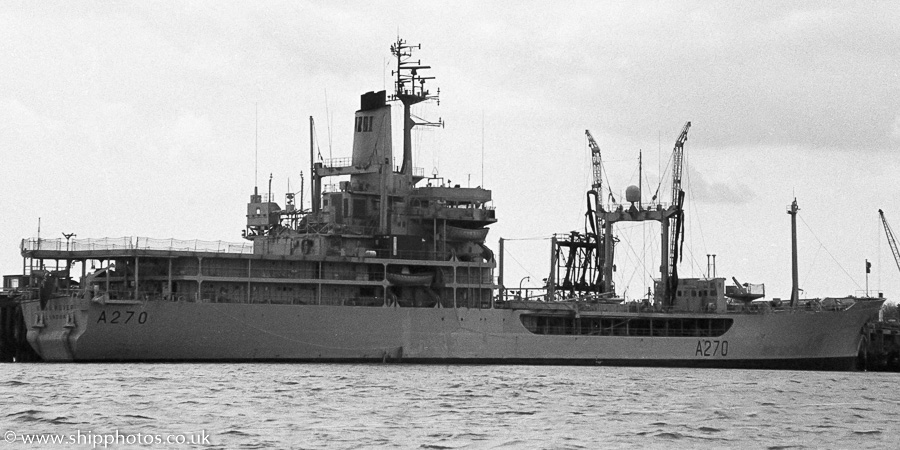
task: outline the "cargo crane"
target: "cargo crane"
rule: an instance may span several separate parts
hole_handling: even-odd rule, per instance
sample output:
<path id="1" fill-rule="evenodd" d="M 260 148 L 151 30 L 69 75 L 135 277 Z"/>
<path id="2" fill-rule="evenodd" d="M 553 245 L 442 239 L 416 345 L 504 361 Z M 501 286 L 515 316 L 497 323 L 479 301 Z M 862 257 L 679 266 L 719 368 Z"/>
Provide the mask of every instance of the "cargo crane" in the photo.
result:
<path id="1" fill-rule="evenodd" d="M 592 189 L 598 193 L 598 196 L 601 192 L 602 184 L 602 161 L 600 148 L 588 129 L 585 132 L 591 151 L 592 157 L 593 179 Z M 600 207 L 600 202 L 598 199 L 597 207 L 598 211 Z"/>
<path id="2" fill-rule="evenodd" d="M 588 219 L 591 223 L 591 227 L 594 231 L 596 246 L 596 269 L 603 267 L 602 258 L 612 260 L 615 247 L 611 246 L 604 252 L 603 238 L 604 232 L 604 224 L 601 223 L 599 213 L 603 211 L 602 194 L 602 162 L 601 151 L 599 146 L 591 134 L 589 130 L 585 130 L 592 157 L 592 166 L 593 182 L 590 190 L 587 194 L 588 198 Z M 605 281 L 599 271 L 596 275 L 596 284 L 599 292 L 610 292 L 614 290 L 611 278 Z M 594 199 L 594 207 L 592 212 L 591 207 L 590 198 L 593 193 Z"/>
<path id="3" fill-rule="evenodd" d="M 900 252 L 897 245 L 896 240 L 891 228 L 886 220 L 884 215 L 883 210 L 879 209 L 879 213 L 884 227 L 888 242 L 893 254 L 893 256 L 898 267 L 900 270 Z"/>
<path id="4" fill-rule="evenodd" d="M 593 180 L 591 188 L 586 195 L 587 205 L 584 234 L 574 231 L 566 235 L 553 236 L 553 250 L 551 256 L 551 275 L 548 281 L 548 292 L 552 298 L 558 292 L 569 298 L 584 298 L 603 295 L 615 295 L 612 280 L 602 275 L 601 269 L 604 265 L 604 258 L 612 258 L 612 243 L 605 249 L 604 242 L 605 229 L 599 214 L 604 210 L 602 199 L 602 161 L 600 147 L 587 129 L 585 132 L 591 152 Z"/>
<path id="5" fill-rule="evenodd" d="M 585 132 L 591 152 L 592 158 L 592 165 L 593 181 L 590 192 L 588 190 L 588 207 L 587 218 L 590 222 L 590 227 L 599 238 L 600 229 L 595 212 L 601 211 L 602 207 L 602 161 L 600 148 L 588 129 Z M 592 206 L 590 200 L 591 194 L 595 198 Z"/>
<path id="6" fill-rule="evenodd" d="M 666 300 L 669 306 L 675 303 L 674 302 L 678 284 L 677 263 L 680 258 L 680 248 L 683 243 L 683 221 L 684 215 L 683 210 L 684 192 L 681 188 L 683 165 L 683 146 L 687 139 L 687 135 L 691 125 L 691 121 L 687 121 L 675 143 L 673 151 L 672 205 L 676 207 L 676 212 L 670 219 L 670 242 L 668 274 L 668 285 L 666 289 Z"/>

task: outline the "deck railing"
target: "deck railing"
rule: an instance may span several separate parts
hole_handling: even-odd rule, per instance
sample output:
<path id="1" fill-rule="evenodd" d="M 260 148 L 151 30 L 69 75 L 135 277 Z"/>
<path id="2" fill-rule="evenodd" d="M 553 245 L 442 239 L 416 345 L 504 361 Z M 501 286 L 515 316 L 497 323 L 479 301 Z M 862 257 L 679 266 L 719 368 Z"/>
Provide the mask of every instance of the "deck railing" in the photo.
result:
<path id="1" fill-rule="evenodd" d="M 253 243 L 235 243 L 223 241 L 186 240 L 166 239 L 157 239 L 142 237 L 121 237 L 123 238 L 75 239 L 68 240 L 62 239 L 50 239 L 30 238 L 21 240 L 21 251 L 85 251 L 108 250 L 157 250 L 225 253 L 253 254 Z"/>

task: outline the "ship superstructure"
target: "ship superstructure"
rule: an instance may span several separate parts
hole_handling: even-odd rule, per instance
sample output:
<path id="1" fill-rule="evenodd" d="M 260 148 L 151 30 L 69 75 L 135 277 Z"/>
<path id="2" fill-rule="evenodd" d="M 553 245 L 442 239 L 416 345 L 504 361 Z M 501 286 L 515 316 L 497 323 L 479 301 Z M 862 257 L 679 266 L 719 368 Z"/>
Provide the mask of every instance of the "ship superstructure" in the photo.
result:
<path id="1" fill-rule="evenodd" d="M 310 136 L 311 208 L 307 210 L 289 193 L 282 208 L 271 194 L 254 189 L 247 206 L 246 244 L 125 238 L 117 240 L 22 240 L 23 284 L 17 295 L 29 344 L 46 361 L 371 361 L 659 365 L 716 367 L 819 368 L 853 368 L 861 342 L 860 328 L 876 313 L 884 299 L 852 299 L 798 302 L 790 305 L 750 304 L 759 296 L 754 285 L 726 287 L 723 278 L 679 279 L 677 269 L 683 213 L 681 185 L 674 186 L 672 204 L 642 203 L 639 191 L 627 193 L 628 206 L 601 202 L 600 146 L 590 137 L 596 183 L 588 193 L 590 229 L 555 238 L 547 289 L 538 299 L 513 296 L 506 291 L 492 251 L 485 244 L 489 226 L 496 222 L 489 189 L 455 186 L 414 166 L 411 135 L 414 127 L 440 125 L 415 118 L 410 108 L 417 103 L 436 100 L 426 66 L 411 57 L 419 48 L 399 39 L 390 47 L 397 64 L 393 92 L 365 92 L 355 115 L 351 157 L 329 160 L 317 159 Z M 654 302 L 627 302 L 617 296 L 612 278 L 616 222 L 647 220 L 661 222 L 662 264 Z M 392 108 L 401 108 L 402 151 L 395 151 L 392 140 Z M 684 149 L 689 123 L 676 142 L 676 151 Z"/>
<path id="2" fill-rule="evenodd" d="M 424 87 L 432 78 L 421 73 L 431 68 L 411 59 L 413 50 L 419 48 L 399 39 L 390 48 L 397 62 L 394 94 L 388 96 L 385 91 L 363 93 L 354 118 L 352 157 L 317 161 L 310 136 L 312 208 L 309 212 L 298 211 L 291 201 L 285 209 L 254 191 L 248 204 L 246 238 L 252 241 L 254 255 L 282 256 L 294 259 L 297 270 L 318 281 L 298 285 L 285 281 L 300 304 L 394 304 L 424 306 L 489 306 L 495 286 L 492 282 L 493 256 L 484 244 L 489 225 L 496 221 L 489 190 L 446 185 L 441 178 L 425 178 L 423 169 L 413 166 L 411 133 L 414 127 L 436 124 L 415 121 L 410 108 L 417 103 L 439 99 Z M 391 107 L 402 107 L 402 162 L 397 167 L 392 142 Z M 333 177 L 350 178 L 333 184 L 323 183 Z M 245 261 L 235 262 L 234 269 Z"/>

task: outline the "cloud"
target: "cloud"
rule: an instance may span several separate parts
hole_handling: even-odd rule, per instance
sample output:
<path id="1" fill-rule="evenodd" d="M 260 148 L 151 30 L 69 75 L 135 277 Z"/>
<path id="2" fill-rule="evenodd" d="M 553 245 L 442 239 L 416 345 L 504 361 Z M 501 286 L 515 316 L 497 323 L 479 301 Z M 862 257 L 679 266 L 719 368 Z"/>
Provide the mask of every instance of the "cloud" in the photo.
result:
<path id="1" fill-rule="evenodd" d="M 186 146 L 204 142 L 209 140 L 213 134 L 213 126 L 207 115 L 198 115 L 190 111 L 180 110 L 172 127 L 172 130 L 176 145 Z"/>
<path id="2" fill-rule="evenodd" d="M 530 4 L 526 14 L 541 17 L 541 30 L 509 25 L 515 37 L 495 41 L 471 52 L 477 66 L 490 68 L 504 83 L 490 94 L 502 107 L 504 97 L 538 101 L 547 117 L 591 113 L 591 118 L 611 130 L 634 136 L 675 127 L 687 119 L 706 126 L 709 144 L 730 147 L 751 145 L 824 147 L 855 151 L 887 148 L 890 144 L 885 132 L 891 128 L 900 95 L 900 65 L 890 44 L 900 42 L 900 31 L 887 17 L 898 17 L 895 6 L 873 11 L 870 6 L 834 8 L 758 7 L 704 7 L 664 5 L 657 10 L 636 12 L 627 8 L 573 8 L 575 17 L 545 11 Z M 532 108 L 521 108 L 522 113 L 534 115 Z"/>
<path id="3" fill-rule="evenodd" d="M 0 99 L 0 132 L 4 137 L 3 141 L 8 145 L 15 141 L 19 145 L 38 147 L 45 145 L 48 138 L 62 129 L 62 124 L 50 118 L 43 116 L 29 106 L 16 99 Z"/>
<path id="4" fill-rule="evenodd" d="M 755 194 L 750 187 L 738 180 L 734 180 L 727 182 L 709 180 L 701 173 L 689 167 L 687 171 L 687 177 L 685 178 L 684 187 L 690 199 L 703 203 L 737 205 L 747 204 L 755 198 Z"/>

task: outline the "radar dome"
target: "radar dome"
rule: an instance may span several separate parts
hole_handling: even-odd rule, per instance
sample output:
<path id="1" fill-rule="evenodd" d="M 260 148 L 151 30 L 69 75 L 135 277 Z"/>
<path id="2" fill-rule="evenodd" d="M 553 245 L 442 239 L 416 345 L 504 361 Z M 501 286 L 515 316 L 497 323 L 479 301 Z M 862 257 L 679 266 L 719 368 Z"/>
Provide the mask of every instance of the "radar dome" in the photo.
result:
<path id="1" fill-rule="evenodd" d="M 626 201 L 633 203 L 640 203 L 641 199 L 641 191 L 639 187 L 633 185 L 626 188 Z"/>

